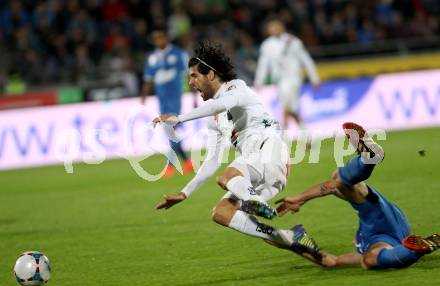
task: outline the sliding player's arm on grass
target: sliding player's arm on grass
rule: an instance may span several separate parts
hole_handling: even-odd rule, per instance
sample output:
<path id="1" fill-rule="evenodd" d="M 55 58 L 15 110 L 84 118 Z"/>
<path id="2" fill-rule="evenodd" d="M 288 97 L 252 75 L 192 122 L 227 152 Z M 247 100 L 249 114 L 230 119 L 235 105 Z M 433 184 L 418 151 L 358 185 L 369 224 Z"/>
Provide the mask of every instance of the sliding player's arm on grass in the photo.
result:
<path id="1" fill-rule="evenodd" d="M 224 146 L 222 144 L 222 134 L 217 130 L 209 128 L 208 133 L 207 156 L 198 170 L 194 178 L 179 192 L 175 194 L 171 195 L 165 195 L 163 201 L 156 206 L 156 209 L 167 209 L 178 203 L 179 203 L 186 199 L 204 183 L 213 176 L 220 166 L 223 152 L 222 151 Z"/>
<path id="2" fill-rule="evenodd" d="M 298 212 L 302 206 L 308 201 L 321 197 L 330 195 L 334 195 L 342 199 L 346 199 L 342 193 L 337 189 L 340 187 L 340 183 L 337 178 L 337 173 L 334 172 L 333 179 L 313 186 L 309 188 L 305 191 L 299 194 L 281 199 L 277 201 L 279 205 L 277 209 L 279 217 L 290 211 L 294 213 Z M 324 267 L 332 267 L 348 265 L 359 265 L 362 257 L 359 253 L 348 253 L 340 255 L 335 255 L 330 253 L 322 252 L 323 256 L 322 261 L 318 262 Z"/>

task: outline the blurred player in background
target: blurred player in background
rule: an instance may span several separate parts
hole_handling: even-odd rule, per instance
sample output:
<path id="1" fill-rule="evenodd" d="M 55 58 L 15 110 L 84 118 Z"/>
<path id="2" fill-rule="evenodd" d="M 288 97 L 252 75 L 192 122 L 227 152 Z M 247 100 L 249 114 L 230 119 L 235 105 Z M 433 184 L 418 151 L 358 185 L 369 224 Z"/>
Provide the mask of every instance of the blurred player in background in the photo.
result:
<path id="1" fill-rule="evenodd" d="M 208 157 L 203 163 L 193 180 L 180 192 L 165 197 L 163 201 L 157 205 L 157 209 L 167 209 L 184 200 L 217 171 L 221 163 L 223 149 L 225 145 L 224 137 L 230 137 L 240 156 L 227 167 L 217 179 L 217 183 L 227 192 L 213 210 L 213 220 L 222 225 L 251 236 L 260 238 L 275 246 L 292 250 L 312 260 L 319 258 L 319 252 L 315 243 L 307 234 L 302 226 L 298 225 L 288 230 L 283 230 L 261 223 L 254 215 L 272 219 L 277 213 L 266 203 L 286 186 L 288 168 L 287 161 L 288 156 L 287 147 L 281 137 L 281 130 L 277 121 L 267 113 L 255 93 L 241 80 L 237 78 L 230 60 L 219 47 L 208 43 L 201 43 L 195 52 L 196 56 L 189 61 L 189 69 L 190 85 L 200 92 L 205 104 L 184 115 L 163 115 L 153 120 L 154 124 L 162 123 L 172 125 L 204 117 L 209 117 Z"/>
<path id="2" fill-rule="evenodd" d="M 331 180 L 318 184 L 299 194 L 279 200 L 280 205 L 278 209 L 280 217 L 289 211 L 298 212 L 304 203 L 315 198 L 331 195 L 335 195 L 349 202 L 359 215 L 359 226 L 356 236 L 356 243 L 357 253 L 349 253 L 337 256 L 323 252 L 322 266 L 333 267 L 344 265 L 360 265 L 365 269 L 377 269 L 400 268 L 408 267 L 417 261 L 425 254 L 432 252 L 440 247 L 440 238 L 438 233 L 426 238 L 414 235 L 409 236 L 410 232 L 410 227 L 406 217 L 400 209 L 381 195 L 376 189 L 368 185 L 363 181 L 368 179 L 372 173 L 376 164 L 382 161 L 384 157 L 383 149 L 370 137 L 362 127 L 354 123 L 344 123 L 343 129 L 352 144 L 356 147 L 359 154 L 345 165 L 333 173 Z"/>
<path id="3" fill-rule="evenodd" d="M 302 121 L 297 110 L 298 100 L 303 79 L 302 71 L 304 67 L 311 82 L 315 88 L 319 87 L 320 82 L 316 67 L 312 59 L 300 39 L 286 32 L 285 26 L 279 19 L 271 18 L 266 25 L 267 32 L 269 36 L 262 44 L 260 48 L 260 54 L 254 82 L 254 86 L 258 88 L 262 86 L 266 83 L 268 77 L 270 77 L 270 82 L 276 84 L 278 89 L 278 93 L 283 109 L 283 120 L 284 128 L 287 128 L 289 116 L 293 118 L 299 126 L 302 127 Z"/>
<path id="4" fill-rule="evenodd" d="M 160 114 L 179 114 L 181 110 L 181 100 L 183 89 L 183 79 L 186 75 L 188 58 L 187 53 L 180 48 L 170 43 L 165 27 L 156 27 L 152 33 L 152 40 L 156 49 L 149 55 L 144 68 L 144 83 L 142 93 L 142 103 L 144 103 L 147 95 L 151 94 L 154 86 L 154 91 L 159 100 L 160 110 Z M 186 153 L 184 152 L 180 143 L 170 140 L 171 147 L 174 152 L 184 160 L 183 173 L 186 174 L 192 172 L 192 164 Z M 169 163 L 165 172 L 164 176 L 169 177 L 175 173 L 175 169 L 171 163 Z"/>

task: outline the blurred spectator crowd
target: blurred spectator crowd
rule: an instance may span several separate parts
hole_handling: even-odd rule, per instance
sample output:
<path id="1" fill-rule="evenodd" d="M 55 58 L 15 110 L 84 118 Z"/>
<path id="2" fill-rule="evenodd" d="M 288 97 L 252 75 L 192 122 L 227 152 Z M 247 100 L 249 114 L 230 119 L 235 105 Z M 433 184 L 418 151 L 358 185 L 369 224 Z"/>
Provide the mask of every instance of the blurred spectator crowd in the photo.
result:
<path id="1" fill-rule="evenodd" d="M 221 42 L 234 60 L 241 77 L 251 81 L 255 69 L 259 46 L 265 35 L 263 27 L 265 18 L 276 15 L 286 23 L 287 27 L 303 41 L 307 47 L 319 47 L 327 45 L 345 43 L 357 43 L 361 45 L 373 45 L 377 42 L 391 39 L 432 37 L 439 34 L 440 1 L 436 0 L 279 0 L 126 0 L 16 0 L 0 1 L 0 83 L 12 75 L 18 75 L 32 86 L 72 82 L 78 83 L 101 79 L 111 81 L 125 80 L 131 85 L 133 96 L 137 91 L 136 87 L 140 85 L 142 71 L 146 53 L 152 49 L 149 34 L 155 26 L 167 25 L 172 39 L 190 52 L 199 39 L 209 39 Z"/>

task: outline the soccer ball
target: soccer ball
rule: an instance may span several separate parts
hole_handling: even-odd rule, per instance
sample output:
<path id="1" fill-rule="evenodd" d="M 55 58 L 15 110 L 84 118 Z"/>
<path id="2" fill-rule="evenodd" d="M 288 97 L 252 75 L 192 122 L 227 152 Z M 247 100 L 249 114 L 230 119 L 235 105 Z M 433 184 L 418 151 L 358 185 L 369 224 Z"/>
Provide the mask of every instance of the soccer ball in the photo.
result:
<path id="1" fill-rule="evenodd" d="M 15 274 L 17 282 L 21 285 L 27 286 L 30 285 L 42 285 L 48 281 L 50 277 L 51 273 L 51 268 L 49 263 L 49 259 L 42 253 L 37 251 L 31 251 L 23 253 L 19 256 L 15 264 L 14 269 Z"/>

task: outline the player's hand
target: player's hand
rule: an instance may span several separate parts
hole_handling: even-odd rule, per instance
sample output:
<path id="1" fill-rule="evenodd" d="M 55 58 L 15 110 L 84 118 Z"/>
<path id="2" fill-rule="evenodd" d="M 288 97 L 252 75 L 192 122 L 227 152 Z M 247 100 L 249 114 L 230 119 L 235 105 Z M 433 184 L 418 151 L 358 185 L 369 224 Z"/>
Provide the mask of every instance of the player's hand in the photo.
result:
<path id="1" fill-rule="evenodd" d="M 321 266 L 329 268 L 335 267 L 338 265 L 337 260 L 338 262 L 338 257 L 335 255 L 328 253 L 322 253 L 322 255 Z"/>
<path id="2" fill-rule="evenodd" d="M 291 211 L 293 213 L 299 212 L 299 211 L 301 207 L 304 203 L 304 201 L 297 196 L 293 196 L 289 197 L 283 198 L 275 202 L 280 205 L 277 208 L 278 216 L 280 217 L 284 216 L 287 212 Z"/>
<path id="3" fill-rule="evenodd" d="M 163 114 L 158 117 L 154 118 L 152 122 L 153 122 L 153 127 L 156 127 L 157 124 L 161 122 L 170 123 L 168 124 L 177 125 L 179 122 L 179 120 L 177 116 L 176 115 L 168 114 Z"/>
<path id="4" fill-rule="evenodd" d="M 157 209 L 168 209 L 177 204 L 181 202 L 187 198 L 185 194 L 181 192 L 171 195 L 164 195 L 164 200 L 157 205 L 156 208 Z"/>

